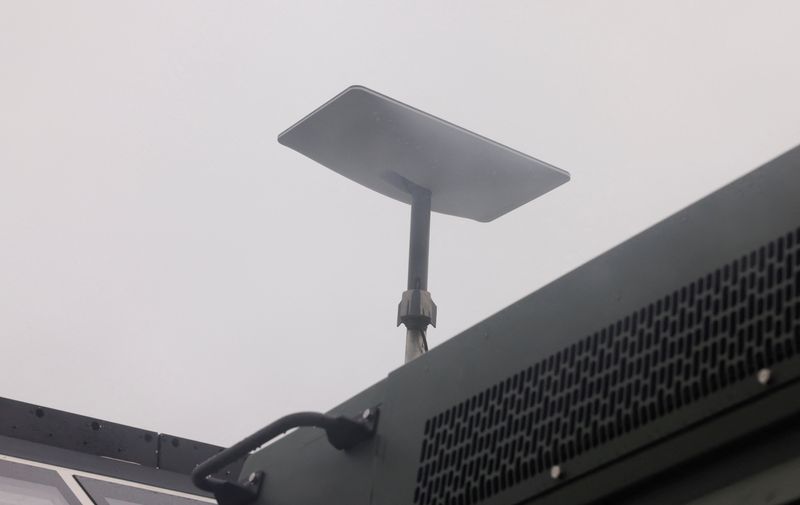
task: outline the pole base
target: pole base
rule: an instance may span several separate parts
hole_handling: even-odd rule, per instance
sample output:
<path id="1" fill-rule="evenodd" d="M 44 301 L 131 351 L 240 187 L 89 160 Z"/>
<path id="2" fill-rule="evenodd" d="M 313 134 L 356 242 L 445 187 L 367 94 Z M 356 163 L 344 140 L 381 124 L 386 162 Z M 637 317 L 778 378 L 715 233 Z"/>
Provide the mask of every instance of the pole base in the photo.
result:
<path id="1" fill-rule="evenodd" d="M 403 293 L 398 309 L 397 325 L 403 324 L 410 329 L 420 329 L 424 331 L 428 325 L 436 326 L 437 307 L 428 291 L 417 289 L 409 289 Z"/>

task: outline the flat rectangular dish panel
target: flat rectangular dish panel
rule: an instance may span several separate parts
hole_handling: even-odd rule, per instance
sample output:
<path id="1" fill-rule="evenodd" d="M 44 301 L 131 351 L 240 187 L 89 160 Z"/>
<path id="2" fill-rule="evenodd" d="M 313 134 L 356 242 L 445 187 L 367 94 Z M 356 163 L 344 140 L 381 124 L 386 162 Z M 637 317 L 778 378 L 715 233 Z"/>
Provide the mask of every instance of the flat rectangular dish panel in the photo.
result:
<path id="1" fill-rule="evenodd" d="M 485 222 L 490 221 L 546 193 L 569 180 L 569 173 L 361 86 L 351 86 L 280 135 L 279 142 L 350 179 L 387 196 L 410 204 L 411 199 L 405 185 L 409 182 L 431 191 L 433 211 Z"/>

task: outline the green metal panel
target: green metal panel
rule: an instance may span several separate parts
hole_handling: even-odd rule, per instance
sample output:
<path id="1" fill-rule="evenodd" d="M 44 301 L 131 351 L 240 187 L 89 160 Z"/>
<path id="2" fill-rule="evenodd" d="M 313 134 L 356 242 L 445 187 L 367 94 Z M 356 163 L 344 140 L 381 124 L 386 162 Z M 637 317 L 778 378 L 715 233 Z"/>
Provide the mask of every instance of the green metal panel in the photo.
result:
<path id="1" fill-rule="evenodd" d="M 771 404 L 766 399 L 782 394 L 800 376 L 800 197 L 800 147 L 718 191 L 521 300 L 391 374 L 385 380 L 337 408 L 336 413 L 354 414 L 380 403 L 381 411 L 376 438 L 348 454 L 332 450 L 321 432 L 303 429 L 252 455 L 243 473 L 263 469 L 267 474 L 260 502 L 265 504 L 496 505 L 547 502 L 549 496 L 569 496 L 567 503 L 586 503 L 699 455 L 742 435 L 800 411 L 798 395 Z M 696 433 L 705 426 L 704 444 L 681 445 L 683 452 L 624 470 L 633 480 L 606 486 L 592 477 L 611 468 L 623 468 L 646 451 L 663 450 L 685 433 Z M 758 383 L 756 371 L 768 367 L 772 375 L 768 384 Z M 748 412 L 738 424 L 725 424 L 735 413 Z M 562 471 L 559 479 L 551 478 L 551 465 Z M 594 481 L 591 491 L 581 487 Z"/>

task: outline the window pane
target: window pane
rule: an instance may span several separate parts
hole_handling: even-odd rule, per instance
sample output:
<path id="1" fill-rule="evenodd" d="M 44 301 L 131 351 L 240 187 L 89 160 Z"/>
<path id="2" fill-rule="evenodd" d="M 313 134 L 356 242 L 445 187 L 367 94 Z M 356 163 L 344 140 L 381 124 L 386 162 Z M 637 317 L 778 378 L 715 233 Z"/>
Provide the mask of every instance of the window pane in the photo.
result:
<path id="1" fill-rule="evenodd" d="M 201 501 L 146 489 L 95 479 L 80 476 L 76 476 L 77 481 L 89 495 L 96 505 L 209 505 L 209 502 Z"/>
<path id="2" fill-rule="evenodd" d="M 66 484 L 58 473 L 54 471 L 33 466 L 0 460 L 0 505 L 79 505 L 78 501 L 69 490 Z"/>

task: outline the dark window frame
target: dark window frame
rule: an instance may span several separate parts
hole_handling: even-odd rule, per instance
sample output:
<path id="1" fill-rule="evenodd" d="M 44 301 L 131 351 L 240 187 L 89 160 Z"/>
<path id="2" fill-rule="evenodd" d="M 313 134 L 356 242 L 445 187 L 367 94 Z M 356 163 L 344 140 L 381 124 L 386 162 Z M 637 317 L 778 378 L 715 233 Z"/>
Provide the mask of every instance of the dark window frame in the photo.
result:
<path id="1" fill-rule="evenodd" d="M 158 491 L 136 487 L 130 485 L 107 481 L 78 475 L 74 475 L 76 481 L 96 505 L 112 505 L 108 499 L 122 500 L 142 505 L 212 505 L 207 502 L 182 496 L 172 495 L 162 491 Z M 197 498 L 204 498 L 198 494 Z"/>
<path id="2" fill-rule="evenodd" d="M 13 461 L 5 460 L 0 460 L 0 476 L 7 478 L 55 488 L 62 496 L 67 503 L 71 505 L 83 505 L 64 479 L 57 471 L 50 469 Z"/>

